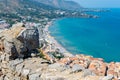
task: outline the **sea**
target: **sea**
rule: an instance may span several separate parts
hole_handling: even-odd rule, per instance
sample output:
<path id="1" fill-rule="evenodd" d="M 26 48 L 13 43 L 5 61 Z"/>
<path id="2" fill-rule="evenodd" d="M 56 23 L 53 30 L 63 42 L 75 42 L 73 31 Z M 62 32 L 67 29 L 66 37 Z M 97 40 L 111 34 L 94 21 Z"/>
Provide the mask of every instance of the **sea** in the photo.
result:
<path id="1" fill-rule="evenodd" d="M 92 56 L 96 58 L 102 58 L 107 62 L 112 62 L 112 61 L 116 62 L 120 62 L 120 9 L 118 8 L 112 8 L 114 9 L 110 9 L 110 11 L 104 12 L 88 12 L 88 14 L 96 15 L 100 17 L 98 18 L 65 18 L 59 19 L 53 22 L 53 23 L 54 24 L 49 27 L 50 33 L 64 48 L 73 54 L 83 54 Z"/>

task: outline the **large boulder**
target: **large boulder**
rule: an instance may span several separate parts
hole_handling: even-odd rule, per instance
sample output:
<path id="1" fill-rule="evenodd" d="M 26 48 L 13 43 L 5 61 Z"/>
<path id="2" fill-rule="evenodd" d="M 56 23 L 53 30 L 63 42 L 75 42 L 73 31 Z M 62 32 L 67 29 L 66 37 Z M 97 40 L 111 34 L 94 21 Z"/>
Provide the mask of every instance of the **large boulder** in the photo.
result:
<path id="1" fill-rule="evenodd" d="M 84 67 L 79 65 L 80 64 L 75 64 L 74 66 L 73 64 L 72 71 L 73 72 L 77 72 L 81 71 L 85 69 Z"/>
<path id="2" fill-rule="evenodd" d="M 5 46 L 3 47 L 5 48 L 3 48 L 5 52 L 6 53 L 10 54 L 10 57 L 14 59 L 18 57 L 21 58 L 27 57 L 29 56 L 31 51 L 36 50 L 34 49 L 39 48 L 39 36 L 38 29 L 34 27 L 25 27 L 23 23 L 19 23 L 14 25 L 9 29 L 5 30 L 0 33 L 0 41 L 2 41 L 1 44 L 2 44 L 1 47 Z"/>
<path id="3" fill-rule="evenodd" d="M 97 75 L 101 76 L 105 76 L 107 67 L 106 63 L 102 62 L 104 61 L 95 60 L 91 62 L 89 66 L 89 69 L 95 73 Z"/>
<path id="4" fill-rule="evenodd" d="M 32 49 L 38 48 L 39 46 L 39 36 L 38 29 L 34 27 L 29 27 L 21 31 L 17 37 L 16 37 L 20 42 L 24 43 L 24 47 L 25 46 L 29 49 L 31 50 Z"/>
<path id="5" fill-rule="evenodd" d="M 84 77 L 84 78 L 88 76 L 95 76 L 96 74 L 90 70 L 88 69 L 84 69 L 83 72 L 82 77 Z"/>

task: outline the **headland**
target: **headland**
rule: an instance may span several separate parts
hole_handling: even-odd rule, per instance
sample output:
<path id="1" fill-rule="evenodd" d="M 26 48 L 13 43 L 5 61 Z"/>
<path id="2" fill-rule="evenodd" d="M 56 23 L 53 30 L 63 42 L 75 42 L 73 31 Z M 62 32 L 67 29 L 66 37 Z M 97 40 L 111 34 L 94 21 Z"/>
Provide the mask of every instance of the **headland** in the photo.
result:
<path id="1" fill-rule="evenodd" d="M 49 22 L 47 23 L 45 28 L 42 28 L 42 32 L 45 33 L 44 36 L 39 33 L 37 28 L 31 27 L 22 23 L 19 23 L 14 25 L 9 29 L 3 30 L 0 34 L 0 51 L 1 49 L 0 58 L 0 62 L 1 60 L 0 67 L 0 79 L 3 80 L 18 80 L 16 79 L 23 80 L 47 80 L 45 79 L 52 80 L 87 80 L 85 79 L 92 80 L 119 80 L 119 73 L 120 67 L 119 69 L 120 63 L 116 62 L 106 63 L 103 59 L 99 58 L 94 58 L 91 56 L 87 56 L 82 54 L 78 55 L 72 55 L 61 46 L 56 40 L 51 37 L 50 36 L 48 29 L 49 25 L 50 27 L 51 22 Z M 38 47 L 39 43 L 43 44 L 42 45 L 41 48 Z M 52 47 L 48 47 L 52 45 L 53 44 L 55 45 Z M 65 57 L 67 51 L 69 54 L 66 56 Z"/>

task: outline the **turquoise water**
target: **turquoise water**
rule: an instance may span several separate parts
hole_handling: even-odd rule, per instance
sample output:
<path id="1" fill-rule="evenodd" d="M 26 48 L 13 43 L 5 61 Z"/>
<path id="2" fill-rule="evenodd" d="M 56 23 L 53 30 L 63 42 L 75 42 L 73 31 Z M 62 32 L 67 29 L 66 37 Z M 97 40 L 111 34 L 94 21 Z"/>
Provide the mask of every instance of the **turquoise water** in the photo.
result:
<path id="1" fill-rule="evenodd" d="M 90 55 L 95 57 L 102 58 L 106 61 L 108 62 L 113 61 L 120 61 L 120 9 L 111 9 L 111 11 L 109 12 L 98 12 L 100 13 L 94 12 L 88 14 L 93 14 L 98 15 L 101 17 L 99 18 L 94 19 L 92 18 L 66 18 L 60 19 L 55 21 L 51 27 L 50 26 L 51 35 L 54 36 L 57 41 L 69 51 L 73 53 L 74 54 L 83 54 Z"/>

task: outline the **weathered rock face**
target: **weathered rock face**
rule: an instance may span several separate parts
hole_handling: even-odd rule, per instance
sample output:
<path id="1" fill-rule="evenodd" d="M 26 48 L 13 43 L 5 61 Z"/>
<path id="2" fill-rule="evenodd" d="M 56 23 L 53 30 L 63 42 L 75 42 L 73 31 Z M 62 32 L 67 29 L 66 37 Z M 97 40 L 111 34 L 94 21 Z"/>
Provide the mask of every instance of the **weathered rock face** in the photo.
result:
<path id="1" fill-rule="evenodd" d="M 101 80 L 119 80 L 117 79 L 112 79 L 114 78 L 113 75 L 108 75 L 110 76 L 106 76 L 100 79 Z"/>
<path id="2" fill-rule="evenodd" d="M 44 67 L 46 70 L 47 64 L 40 64 L 40 62 L 44 59 L 38 58 L 32 58 L 22 59 L 8 60 L 10 59 L 6 56 L 9 55 L 1 52 L 0 53 L 0 80 L 41 80 L 40 76 L 42 73 L 42 68 L 44 71 Z"/>
<path id="3" fill-rule="evenodd" d="M 72 71 L 72 72 L 76 72 L 83 71 L 85 68 L 79 65 L 80 64 L 75 64 L 74 66 L 73 64 Z"/>
<path id="4" fill-rule="evenodd" d="M 120 79 L 120 63 L 116 63 L 112 62 L 109 64 L 108 65 L 107 75 L 113 75 L 115 79 Z"/>
<path id="5" fill-rule="evenodd" d="M 1 45 L 0 46 L 2 51 L 4 48 L 5 53 L 7 53 L 11 55 L 11 59 L 12 57 L 13 59 L 19 57 L 21 58 L 29 56 L 31 51 L 37 48 L 39 48 L 39 34 L 37 28 L 32 27 L 28 27 L 26 28 L 23 23 L 20 23 L 13 25 L 10 29 L 2 31 L 0 34 L 0 41 Z"/>
<path id="6" fill-rule="evenodd" d="M 62 63 L 67 64 L 69 64 L 72 68 L 74 64 L 78 64 L 83 67 L 85 68 L 89 68 L 88 67 L 90 63 L 90 62 L 89 58 L 86 57 L 82 55 L 81 56 L 77 56 L 65 58 L 63 58 L 59 61 Z"/>
<path id="7" fill-rule="evenodd" d="M 101 61 L 95 61 L 97 60 L 93 61 L 92 61 L 89 66 L 90 71 L 91 70 L 96 74 L 100 76 L 104 76 L 106 72 L 106 69 L 107 67 L 105 63 Z"/>
<path id="8" fill-rule="evenodd" d="M 37 28 L 32 27 L 28 27 L 28 28 L 21 31 L 17 37 L 18 40 L 20 40 L 20 42 L 24 43 L 24 47 L 25 45 L 29 50 L 34 49 L 39 47 L 39 36 Z"/>
<path id="9" fill-rule="evenodd" d="M 45 45 L 45 40 L 46 34 L 44 33 L 46 33 L 43 27 L 44 26 L 41 26 L 37 27 L 39 34 L 39 46 L 42 47 L 43 47 L 44 43 Z"/>
<path id="10" fill-rule="evenodd" d="M 39 48 L 39 43 L 40 43 L 39 39 L 43 38 L 43 36 L 40 36 L 42 33 L 39 35 L 40 32 L 39 32 L 37 28 L 26 26 L 28 27 L 24 27 L 24 24 L 21 23 L 13 25 L 11 28 L 0 32 L 0 80 L 120 80 L 120 63 L 118 62 L 105 63 L 102 58 L 94 58 L 90 56 L 80 55 L 76 55 L 69 57 L 65 57 L 60 58 L 58 58 L 62 56 L 58 49 L 56 52 L 52 53 L 49 52 L 49 47 L 47 47 L 45 51 L 43 47 L 44 53 L 41 49 L 37 49 L 42 53 L 44 54 L 47 60 L 45 60 L 41 58 L 36 57 L 32 57 L 26 58 L 30 55 L 36 56 L 34 54 L 36 50 L 34 49 Z M 27 59 L 15 59 L 16 58 L 20 57 L 18 58 L 24 58 L 24 57 Z M 55 60 L 55 62 L 54 64 L 50 63 L 53 62 L 50 60 Z M 11 60 L 12 57 L 14 60 Z"/>

